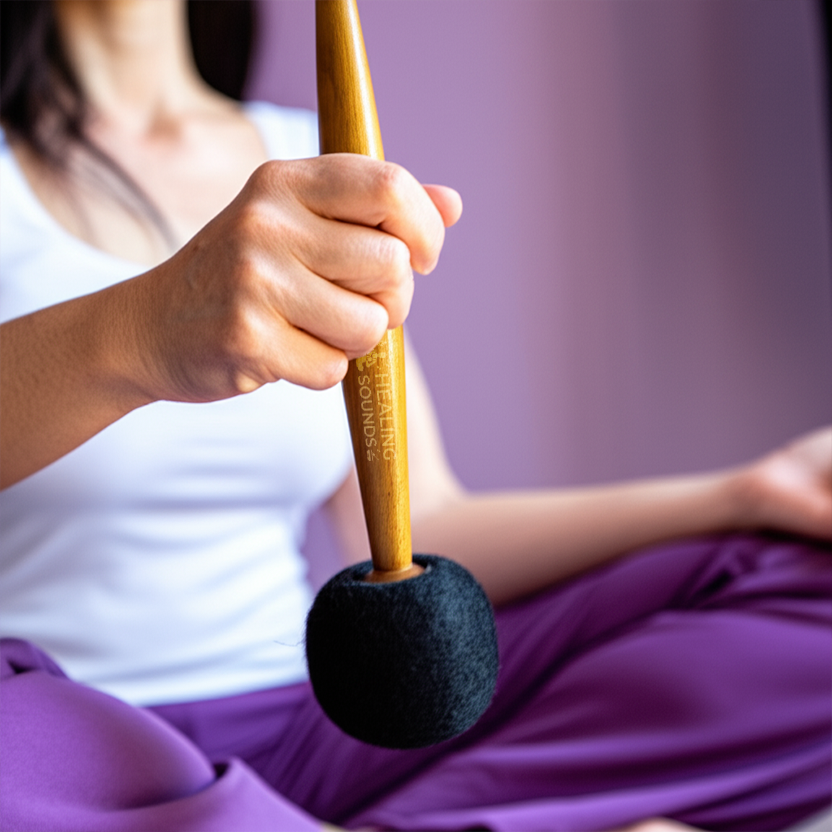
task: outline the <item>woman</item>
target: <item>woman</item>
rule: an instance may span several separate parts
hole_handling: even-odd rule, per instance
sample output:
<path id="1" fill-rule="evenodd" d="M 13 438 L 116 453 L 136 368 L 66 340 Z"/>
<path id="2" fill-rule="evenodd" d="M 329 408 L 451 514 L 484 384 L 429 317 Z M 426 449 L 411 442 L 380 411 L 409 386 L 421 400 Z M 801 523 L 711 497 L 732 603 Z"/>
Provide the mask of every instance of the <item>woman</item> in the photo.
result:
<path id="1" fill-rule="evenodd" d="M 829 553 L 791 539 L 733 535 L 671 544 L 622 559 L 636 549 L 690 536 L 769 530 L 828 540 L 832 526 L 832 433 L 819 432 L 752 464 L 726 472 L 582 491 L 484 495 L 465 494 L 447 465 L 425 384 L 412 357 L 408 371 L 414 547 L 449 555 L 470 568 L 497 604 L 503 675 L 492 707 L 478 726 L 457 740 L 418 753 L 375 750 L 341 735 L 320 713 L 303 678 L 302 627 L 309 596 L 298 551 L 305 516 L 324 502 L 350 559 L 366 558 L 366 544 L 336 384 L 350 358 L 363 354 L 408 314 L 415 271 L 430 272 L 462 202 L 450 188 L 421 185 L 397 166 L 349 156 L 315 157 L 313 117 L 256 104 L 242 107 L 205 85 L 192 62 L 184 4 L 170 0 L 4 2 L 3 82 L 2 419 L 4 669 L 2 742 L 4 828 L 133 829 L 313 829 L 319 821 L 390 828 L 600 829 L 661 815 L 712 828 L 782 828 L 828 802 Z M 8 9 L 29 17 L 14 31 Z M 55 658 L 77 686 L 35 644 Z"/>

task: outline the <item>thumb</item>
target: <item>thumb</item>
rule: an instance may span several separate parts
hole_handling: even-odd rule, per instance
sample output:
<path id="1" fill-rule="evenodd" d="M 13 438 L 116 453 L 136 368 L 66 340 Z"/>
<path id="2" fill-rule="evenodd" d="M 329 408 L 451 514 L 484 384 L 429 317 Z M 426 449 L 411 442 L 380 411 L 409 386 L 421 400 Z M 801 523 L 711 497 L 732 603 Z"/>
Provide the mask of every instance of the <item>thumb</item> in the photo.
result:
<path id="1" fill-rule="evenodd" d="M 460 194 L 455 190 L 449 187 L 440 185 L 423 185 L 425 190 L 435 205 L 441 216 L 445 227 L 449 227 L 455 224 L 461 216 L 463 206 Z"/>

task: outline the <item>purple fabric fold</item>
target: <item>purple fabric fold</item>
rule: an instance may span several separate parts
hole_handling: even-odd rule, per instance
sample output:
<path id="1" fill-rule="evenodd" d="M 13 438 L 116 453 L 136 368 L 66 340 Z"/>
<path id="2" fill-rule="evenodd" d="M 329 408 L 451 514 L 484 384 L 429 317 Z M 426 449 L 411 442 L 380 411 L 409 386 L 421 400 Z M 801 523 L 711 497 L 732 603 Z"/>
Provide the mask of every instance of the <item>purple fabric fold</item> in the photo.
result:
<path id="1" fill-rule="evenodd" d="M 664 545 L 623 559 L 496 612 L 502 664 L 496 697 L 483 719 L 464 736 L 432 748 L 402 752 L 370 747 L 346 736 L 325 719 L 307 684 L 216 700 L 137 709 L 66 679 L 53 661 L 25 642 L 4 640 L 0 652 L 0 828 L 7 830 L 302 830 L 317 828 L 316 817 L 351 828 L 419 830 L 601 830 L 660 815 L 712 830 L 781 830 L 827 807 L 832 797 L 832 557 L 829 547 L 784 538 L 738 535 Z"/>
<path id="2" fill-rule="evenodd" d="M 41 830 L 52 832 L 149 832 L 153 830 L 186 830 L 190 832 L 319 831 L 320 824 L 269 788 L 244 762 L 234 758 L 215 768 L 192 742 L 154 714 L 67 679 L 54 662 L 29 643 L 5 638 L 0 645 L 0 828 L 6 832 Z"/>

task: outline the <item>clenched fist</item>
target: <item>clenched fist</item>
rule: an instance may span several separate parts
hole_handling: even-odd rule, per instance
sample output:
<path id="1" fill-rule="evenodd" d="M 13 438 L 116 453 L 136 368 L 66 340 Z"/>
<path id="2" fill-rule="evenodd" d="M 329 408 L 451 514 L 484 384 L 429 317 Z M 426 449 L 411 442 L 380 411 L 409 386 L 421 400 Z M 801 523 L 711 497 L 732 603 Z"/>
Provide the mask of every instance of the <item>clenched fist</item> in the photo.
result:
<path id="1" fill-rule="evenodd" d="M 317 390 L 332 386 L 344 377 L 348 359 L 368 353 L 388 329 L 401 325 L 408 313 L 413 293 L 413 270 L 425 274 L 435 268 L 444 239 L 444 228 L 457 221 L 462 209 L 457 193 L 441 186 L 423 186 L 400 166 L 355 155 L 334 154 L 306 160 L 267 163 L 258 168 L 234 201 L 168 261 L 135 280 L 129 359 L 129 374 L 150 400 L 212 401 L 247 392 L 282 378 Z"/>

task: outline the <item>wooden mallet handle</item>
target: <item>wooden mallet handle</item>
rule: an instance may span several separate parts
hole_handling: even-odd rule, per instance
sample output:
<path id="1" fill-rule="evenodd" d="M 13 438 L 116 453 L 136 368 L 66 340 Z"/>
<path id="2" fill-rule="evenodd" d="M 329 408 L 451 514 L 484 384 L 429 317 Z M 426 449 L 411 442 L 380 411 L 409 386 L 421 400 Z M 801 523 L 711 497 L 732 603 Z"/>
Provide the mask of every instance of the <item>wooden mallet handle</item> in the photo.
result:
<path id="1" fill-rule="evenodd" d="M 371 353 L 350 363 L 343 387 L 374 567 L 367 580 L 382 582 L 412 577 L 423 569 L 412 562 L 409 493 L 403 332 L 400 327 L 388 332 Z M 316 0 L 316 40 L 318 100 L 321 154 L 343 152 L 360 154 L 383 160 L 384 156 L 371 79 L 355 0 Z"/>

